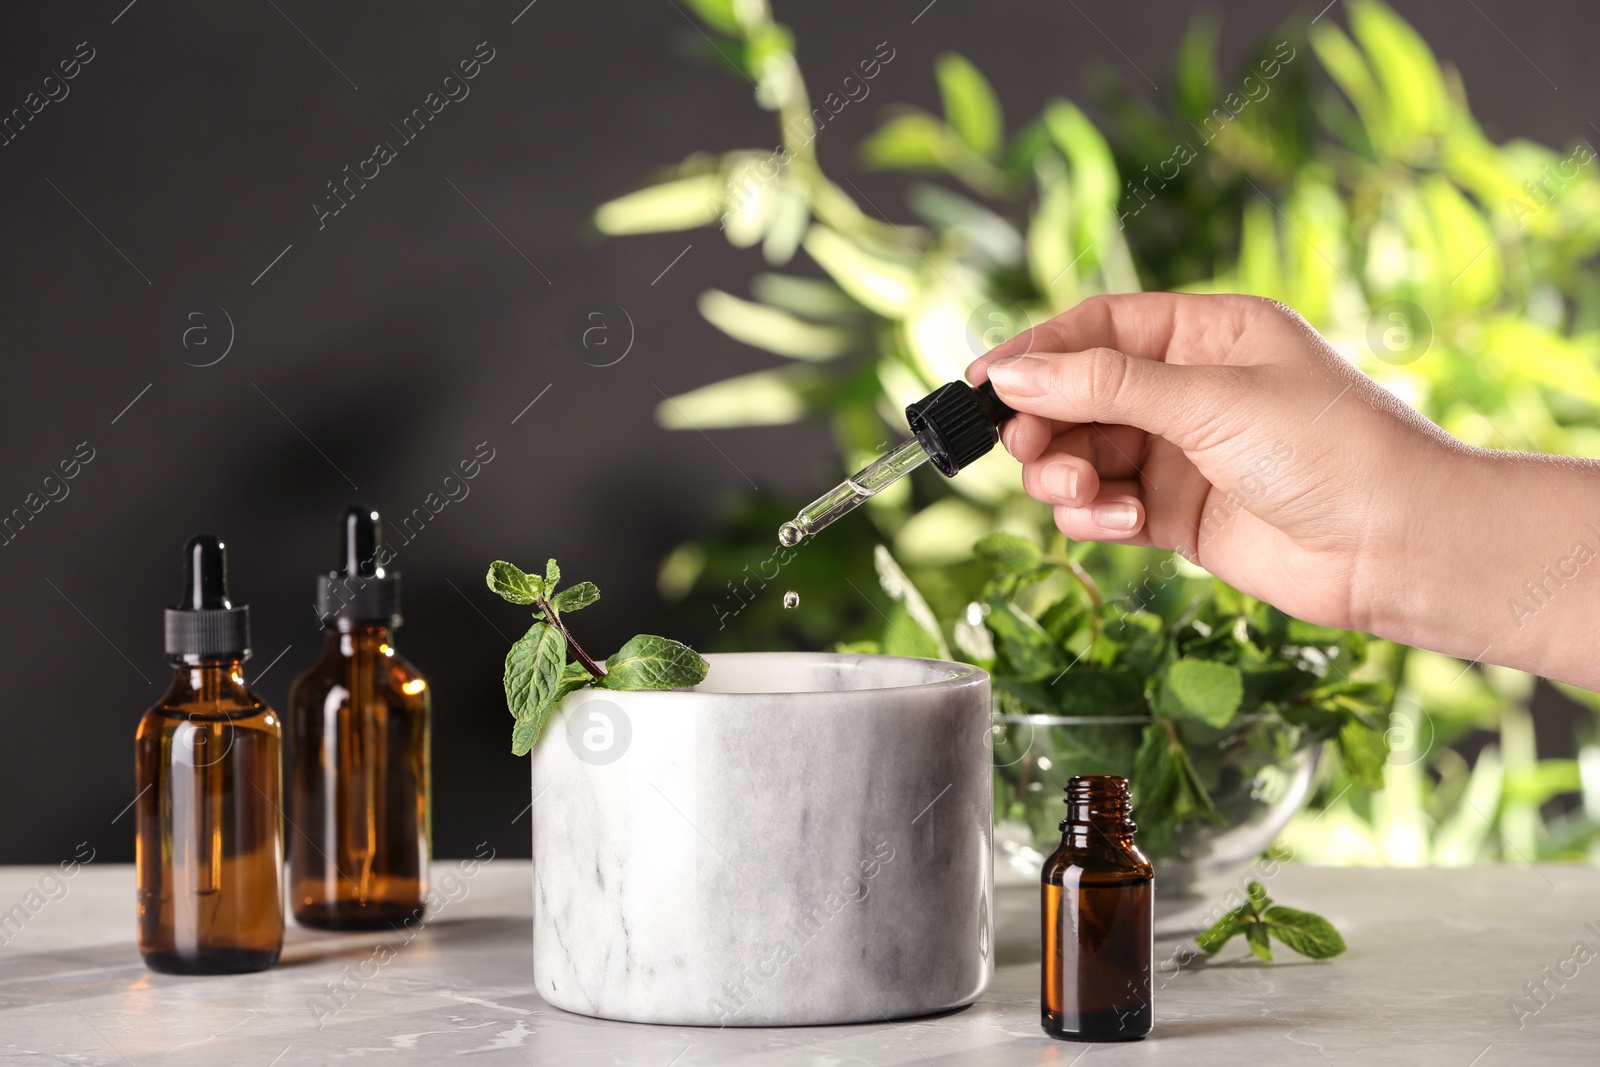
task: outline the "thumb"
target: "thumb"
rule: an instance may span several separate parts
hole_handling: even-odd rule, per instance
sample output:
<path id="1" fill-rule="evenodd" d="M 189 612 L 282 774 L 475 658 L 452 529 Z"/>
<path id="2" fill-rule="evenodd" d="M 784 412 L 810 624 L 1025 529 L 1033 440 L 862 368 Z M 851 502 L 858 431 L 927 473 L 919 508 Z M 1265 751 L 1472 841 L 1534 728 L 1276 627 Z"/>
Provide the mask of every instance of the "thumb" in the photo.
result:
<path id="1" fill-rule="evenodd" d="M 1217 385 L 1207 369 L 1130 356 L 1114 349 L 1101 347 L 1071 353 L 1042 353 L 1000 358 L 988 364 L 986 373 L 999 395 L 1014 410 L 1065 423 L 1099 423 L 1131 426 L 1164 437 L 1184 449 L 1196 444 L 1201 428 L 1213 421 Z"/>

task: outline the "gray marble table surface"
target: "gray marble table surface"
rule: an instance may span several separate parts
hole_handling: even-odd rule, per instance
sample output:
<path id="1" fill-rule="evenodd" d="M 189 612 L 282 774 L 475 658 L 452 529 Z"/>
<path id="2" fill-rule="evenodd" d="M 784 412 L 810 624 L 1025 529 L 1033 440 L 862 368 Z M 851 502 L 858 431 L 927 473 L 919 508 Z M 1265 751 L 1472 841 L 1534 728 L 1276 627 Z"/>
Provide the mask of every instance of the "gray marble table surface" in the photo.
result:
<path id="1" fill-rule="evenodd" d="M 1402 870 L 1282 868 L 1268 888 L 1283 903 L 1322 912 L 1338 924 L 1351 948 L 1336 961 L 1256 964 L 1237 942 L 1212 963 L 1157 976 L 1155 1033 L 1139 1044 L 1088 1046 L 1050 1041 L 1039 1032 L 1036 895 L 1027 889 L 1001 891 L 997 979 L 975 1005 L 936 1017 L 889 1023 L 782 1029 L 710 1029 L 613 1023 L 570 1014 L 543 1003 L 533 991 L 530 940 L 531 874 L 527 862 L 494 859 L 464 879 L 451 863 L 437 864 L 436 885 L 454 871 L 456 889 L 415 937 L 317 933 L 290 926 L 281 964 L 266 973 L 190 979 L 147 972 L 134 945 L 132 868 L 90 863 L 68 881 L 42 882 L 52 868 L 0 867 L 0 1063 L 289 1065 L 354 1061 L 668 1067 L 720 1064 L 786 1065 L 1129 1064 L 1439 1064 L 1453 1067 L 1600 1062 L 1600 869 L 1567 867 Z M 1161 942 L 1156 958 L 1169 959 L 1178 942 Z"/>

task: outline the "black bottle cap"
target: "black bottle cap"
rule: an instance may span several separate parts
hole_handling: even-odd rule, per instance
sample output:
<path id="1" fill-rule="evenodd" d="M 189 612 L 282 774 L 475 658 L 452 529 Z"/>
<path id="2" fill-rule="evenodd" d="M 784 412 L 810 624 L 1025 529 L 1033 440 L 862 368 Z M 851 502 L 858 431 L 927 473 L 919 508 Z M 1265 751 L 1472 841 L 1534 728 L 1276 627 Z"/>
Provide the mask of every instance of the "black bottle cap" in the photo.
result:
<path id="1" fill-rule="evenodd" d="M 202 534 L 191 539 L 185 548 L 184 587 L 179 605 L 164 611 L 165 653 L 172 659 L 246 658 L 250 654 L 249 613 L 247 606 L 233 606 L 228 598 L 226 547 L 215 535 Z"/>
<path id="2" fill-rule="evenodd" d="M 987 381 L 975 388 L 961 380 L 945 384 L 905 409 L 910 429 L 929 455 L 931 462 L 945 476 L 950 477 L 990 451 L 999 439 L 999 425 L 1014 413 L 996 394 L 991 383 Z"/>
<path id="3" fill-rule="evenodd" d="M 324 626 L 335 626 L 344 631 L 361 624 L 379 624 L 395 627 L 401 625 L 400 602 L 400 574 L 386 572 L 381 560 L 382 537 L 379 512 L 361 505 L 353 505 L 344 512 L 341 525 L 340 568 L 317 577 L 317 603 L 319 616 Z"/>

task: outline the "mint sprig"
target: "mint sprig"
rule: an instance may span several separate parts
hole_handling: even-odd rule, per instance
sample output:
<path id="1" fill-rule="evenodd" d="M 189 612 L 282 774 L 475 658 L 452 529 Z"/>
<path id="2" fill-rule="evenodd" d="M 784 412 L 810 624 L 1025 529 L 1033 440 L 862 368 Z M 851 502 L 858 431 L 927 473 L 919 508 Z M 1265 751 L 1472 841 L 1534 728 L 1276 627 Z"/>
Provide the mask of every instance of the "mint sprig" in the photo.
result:
<path id="1" fill-rule="evenodd" d="M 573 638 L 561 614 L 576 611 L 595 603 L 601 594 L 592 582 L 579 582 L 558 591 L 561 574 L 556 559 L 549 559 L 542 579 L 500 559 L 490 565 L 485 581 L 491 590 L 512 603 L 532 606 L 535 621 L 505 656 L 504 686 L 508 708 L 515 719 L 512 750 L 518 756 L 528 753 L 539 738 L 550 717 L 568 694 L 590 685 L 617 691 L 669 689 L 696 685 L 705 678 L 709 664 L 686 644 L 653 635 L 637 635 L 602 665 L 589 656 Z"/>
<path id="2" fill-rule="evenodd" d="M 1244 934 L 1252 953 L 1262 960 L 1271 961 L 1273 957 L 1269 937 L 1277 940 L 1299 954 L 1312 959 L 1328 959 L 1343 953 L 1346 948 L 1343 938 L 1327 919 L 1309 912 L 1273 905 L 1260 882 L 1253 881 L 1248 884 L 1246 901 L 1197 936 L 1196 942 L 1205 953 L 1213 955 L 1237 934 Z"/>

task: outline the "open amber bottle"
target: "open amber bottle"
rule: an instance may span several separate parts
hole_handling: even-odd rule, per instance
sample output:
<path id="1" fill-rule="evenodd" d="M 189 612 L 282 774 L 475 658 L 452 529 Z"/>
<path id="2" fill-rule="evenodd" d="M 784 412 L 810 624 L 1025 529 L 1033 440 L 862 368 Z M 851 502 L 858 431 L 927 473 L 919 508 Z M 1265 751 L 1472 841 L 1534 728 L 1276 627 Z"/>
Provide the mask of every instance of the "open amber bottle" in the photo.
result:
<path id="1" fill-rule="evenodd" d="M 1153 954 L 1153 868 L 1132 840 L 1136 827 L 1130 817 L 1130 800 L 1127 779 L 1104 775 L 1072 777 L 1065 788 L 1068 816 L 1060 825 L 1063 841 L 1042 867 L 1043 897 L 1042 1026 L 1052 1037 L 1098 1043 L 1142 1038 L 1152 1030 L 1151 966 Z"/>
<path id="2" fill-rule="evenodd" d="M 329 929 L 385 928 L 419 912 L 427 894 L 431 836 L 429 731 L 431 698 L 424 678 L 394 650 L 394 631 L 400 624 L 399 575 L 385 570 L 391 557 L 382 544 L 377 512 L 357 506 L 346 511 L 341 529 L 341 569 L 318 577 L 318 608 L 326 632 L 321 657 L 294 681 L 289 698 L 291 824 L 290 897 L 294 918 L 303 925 Z"/>
<path id="3" fill-rule="evenodd" d="M 155 971 L 184 974 L 238 973 L 263 969 L 277 961 L 283 940 L 280 725 L 275 713 L 248 688 L 241 669 L 249 653 L 248 608 L 233 606 L 227 596 L 225 546 L 214 536 L 201 535 L 188 542 L 183 603 L 165 613 L 166 653 L 176 669 L 169 691 L 142 718 L 136 734 L 136 869 L 139 948 L 147 965 Z"/>

